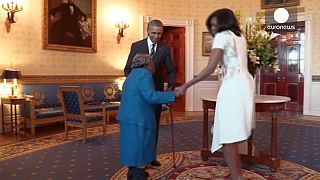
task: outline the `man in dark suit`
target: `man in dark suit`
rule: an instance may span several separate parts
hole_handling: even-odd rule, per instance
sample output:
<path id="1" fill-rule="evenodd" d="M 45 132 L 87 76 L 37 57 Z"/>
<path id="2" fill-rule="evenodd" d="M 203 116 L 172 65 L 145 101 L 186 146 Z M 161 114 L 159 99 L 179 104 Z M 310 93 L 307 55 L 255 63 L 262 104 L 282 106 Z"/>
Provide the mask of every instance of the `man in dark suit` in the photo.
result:
<path id="1" fill-rule="evenodd" d="M 167 72 L 168 80 L 168 90 L 173 90 L 175 84 L 176 78 L 176 74 L 174 66 L 171 57 L 171 51 L 169 46 L 159 42 L 163 32 L 163 25 L 161 21 L 157 20 L 153 20 L 149 22 L 147 29 L 148 37 L 142 40 L 136 42 L 132 44 L 131 48 L 126 65 L 124 71 L 126 78 L 130 74 L 131 70 L 131 64 L 134 57 L 137 53 L 148 54 L 152 55 L 155 66 L 156 71 L 153 77 L 155 84 L 156 90 L 160 91 L 164 91 L 164 81 L 161 74 L 160 70 L 161 66 L 164 66 Z M 161 112 L 161 104 L 160 104 L 155 107 L 156 122 L 157 126 L 156 143 L 158 140 L 159 127 Z M 161 166 L 160 162 L 155 159 L 155 160 L 151 162 L 151 166 Z"/>

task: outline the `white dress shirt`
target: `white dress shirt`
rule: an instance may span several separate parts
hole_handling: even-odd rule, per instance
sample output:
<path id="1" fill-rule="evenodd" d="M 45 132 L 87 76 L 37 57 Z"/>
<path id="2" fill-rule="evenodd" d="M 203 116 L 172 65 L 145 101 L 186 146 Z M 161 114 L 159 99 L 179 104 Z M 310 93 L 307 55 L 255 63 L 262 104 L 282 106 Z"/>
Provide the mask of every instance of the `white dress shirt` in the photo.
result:
<path id="1" fill-rule="evenodd" d="M 148 36 L 147 38 L 147 42 L 148 46 L 149 54 L 151 54 L 152 45 L 154 44 Z M 155 52 L 156 54 L 157 44 L 155 44 L 154 50 L 154 54 Z"/>

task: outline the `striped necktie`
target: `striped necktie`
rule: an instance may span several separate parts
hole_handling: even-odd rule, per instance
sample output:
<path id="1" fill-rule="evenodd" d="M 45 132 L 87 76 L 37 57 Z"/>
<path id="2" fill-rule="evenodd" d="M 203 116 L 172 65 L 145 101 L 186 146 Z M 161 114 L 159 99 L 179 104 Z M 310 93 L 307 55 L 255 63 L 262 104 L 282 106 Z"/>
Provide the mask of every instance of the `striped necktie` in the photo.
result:
<path id="1" fill-rule="evenodd" d="M 155 52 L 155 44 L 152 44 L 152 46 L 150 54 L 152 56 Z"/>

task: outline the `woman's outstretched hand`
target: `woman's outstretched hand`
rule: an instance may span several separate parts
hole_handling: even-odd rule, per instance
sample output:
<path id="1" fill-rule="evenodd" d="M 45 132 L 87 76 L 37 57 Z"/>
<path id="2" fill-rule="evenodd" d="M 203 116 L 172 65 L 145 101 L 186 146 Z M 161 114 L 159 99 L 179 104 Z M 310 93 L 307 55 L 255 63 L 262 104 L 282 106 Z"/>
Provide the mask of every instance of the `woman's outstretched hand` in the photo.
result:
<path id="1" fill-rule="evenodd" d="M 176 87 L 174 90 L 176 97 L 179 97 L 185 94 L 187 89 L 183 84 L 182 86 Z"/>

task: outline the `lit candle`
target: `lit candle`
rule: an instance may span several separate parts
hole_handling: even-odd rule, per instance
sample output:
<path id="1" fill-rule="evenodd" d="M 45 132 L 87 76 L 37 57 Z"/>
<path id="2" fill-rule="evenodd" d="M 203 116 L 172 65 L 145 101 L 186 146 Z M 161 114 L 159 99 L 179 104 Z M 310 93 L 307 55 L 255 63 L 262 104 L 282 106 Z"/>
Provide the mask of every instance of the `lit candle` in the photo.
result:
<path id="1" fill-rule="evenodd" d="M 4 79 L 4 85 L 6 85 L 6 79 Z"/>
<path id="2" fill-rule="evenodd" d="M 14 80 L 13 85 L 16 86 L 17 84 L 17 79 L 15 77 Z"/>

